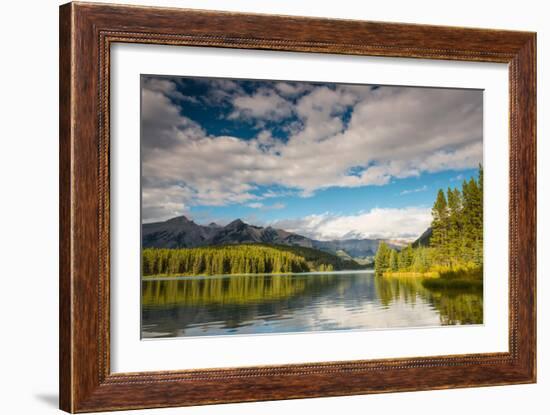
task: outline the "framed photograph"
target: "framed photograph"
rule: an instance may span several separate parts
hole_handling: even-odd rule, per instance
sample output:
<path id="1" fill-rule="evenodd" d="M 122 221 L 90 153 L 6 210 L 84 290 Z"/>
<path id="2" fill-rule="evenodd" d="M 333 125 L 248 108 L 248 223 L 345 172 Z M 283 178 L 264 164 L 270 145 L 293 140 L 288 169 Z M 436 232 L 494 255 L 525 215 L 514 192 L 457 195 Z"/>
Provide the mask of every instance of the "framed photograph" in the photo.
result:
<path id="1" fill-rule="evenodd" d="M 69 413 L 527 383 L 536 382 L 536 107 L 536 34 L 524 32 L 81 3 L 70 3 L 60 7 L 60 407 Z"/>

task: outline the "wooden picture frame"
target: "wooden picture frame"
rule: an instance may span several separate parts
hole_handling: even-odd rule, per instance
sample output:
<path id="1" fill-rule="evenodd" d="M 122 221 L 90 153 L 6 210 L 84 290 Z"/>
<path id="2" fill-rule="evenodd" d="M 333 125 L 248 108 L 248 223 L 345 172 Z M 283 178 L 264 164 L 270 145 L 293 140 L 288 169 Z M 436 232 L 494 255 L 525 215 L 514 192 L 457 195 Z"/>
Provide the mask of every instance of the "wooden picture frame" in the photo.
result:
<path id="1" fill-rule="evenodd" d="M 83 412 L 329 396 L 527 383 L 535 382 L 536 374 L 536 33 L 523 32 L 311 18 L 97 4 L 69 3 L 60 7 L 60 408 L 69 412 Z M 135 373 L 110 373 L 109 274 L 110 255 L 109 188 L 109 90 L 110 46 L 117 42 L 268 50 L 507 63 L 509 68 L 510 177 L 509 352 L 375 360 L 293 364 L 276 366 Z"/>

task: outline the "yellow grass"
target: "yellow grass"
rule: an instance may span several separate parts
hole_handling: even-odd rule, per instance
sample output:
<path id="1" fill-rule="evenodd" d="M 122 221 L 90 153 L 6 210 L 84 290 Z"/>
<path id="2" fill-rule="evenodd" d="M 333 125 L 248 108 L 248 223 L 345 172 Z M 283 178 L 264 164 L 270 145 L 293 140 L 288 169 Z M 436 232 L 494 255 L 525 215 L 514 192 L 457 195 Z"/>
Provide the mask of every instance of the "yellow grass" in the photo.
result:
<path id="1" fill-rule="evenodd" d="M 440 276 L 439 272 L 427 272 L 423 273 L 419 272 L 386 272 L 382 274 L 384 277 L 405 278 L 439 278 Z"/>

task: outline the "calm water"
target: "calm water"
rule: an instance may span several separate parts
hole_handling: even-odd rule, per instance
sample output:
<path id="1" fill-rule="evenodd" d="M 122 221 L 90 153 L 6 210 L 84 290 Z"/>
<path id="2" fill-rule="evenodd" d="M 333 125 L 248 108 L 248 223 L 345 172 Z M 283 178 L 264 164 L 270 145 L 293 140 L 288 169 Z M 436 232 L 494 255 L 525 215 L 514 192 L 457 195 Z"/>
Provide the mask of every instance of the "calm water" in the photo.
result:
<path id="1" fill-rule="evenodd" d="M 142 282 L 142 337 L 147 338 L 239 334 L 278 333 L 291 332 L 433 326 L 461 324 L 481 324 L 483 317 L 482 293 L 478 291 L 431 291 L 424 288 L 418 278 L 390 278 L 376 277 L 372 271 L 308 274 L 228 276 L 218 277 L 186 277 L 174 280 L 151 280 Z"/>

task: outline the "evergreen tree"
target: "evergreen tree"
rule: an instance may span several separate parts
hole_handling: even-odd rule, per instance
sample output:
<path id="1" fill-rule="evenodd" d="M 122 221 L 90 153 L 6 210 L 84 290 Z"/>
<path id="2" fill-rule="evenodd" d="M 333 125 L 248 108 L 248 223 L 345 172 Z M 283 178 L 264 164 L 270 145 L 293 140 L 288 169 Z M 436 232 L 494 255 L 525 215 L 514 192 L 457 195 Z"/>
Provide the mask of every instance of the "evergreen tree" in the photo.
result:
<path id="1" fill-rule="evenodd" d="M 478 227 L 477 231 L 475 235 L 474 252 L 474 262 L 479 266 L 483 266 L 483 205 L 484 201 L 483 196 L 483 168 L 481 164 L 479 166 L 478 190 L 477 188 L 478 200 L 478 204 L 477 208 L 475 212 L 475 222 Z"/>
<path id="2" fill-rule="evenodd" d="M 432 233 L 428 247 L 419 246 L 414 248 L 410 245 L 398 252 L 393 251 L 385 244 L 381 244 L 375 258 L 375 268 L 377 275 L 386 272 L 439 272 L 452 272 L 456 275 L 481 275 L 483 264 L 483 169 L 480 164 L 477 180 L 473 177 L 463 182 L 461 189 L 455 188 L 448 188 L 446 192 L 439 190 L 432 209 Z"/>
<path id="3" fill-rule="evenodd" d="M 440 188 L 436 200 L 432 209 L 432 235 L 430 241 L 430 245 L 436 249 L 436 261 L 439 263 L 445 263 L 448 257 L 447 253 L 448 249 L 448 240 L 449 214 L 448 207 L 444 192 Z"/>
<path id="4" fill-rule="evenodd" d="M 463 199 L 464 201 L 463 214 L 464 225 L 463 230 L 463 244 L 464 250 L 463 255 L 465 260 L 480 265 L 482 264 L 483 227 L 483 213 L 482 178 L 482 171 L 480 168 L 480 180 L 479 185 L 473 177 L 468 181 L 464 181 L 463 186 Z"/>
<path id="5" fill-rule="evenodd" d="M 392 272 L 397 272 L 399 268 L 398 259 L 398 255 L 396 251 L 392 249 L 390 250 L 389 263 L 389 267 Z"/>
<path id="6" fill-rule="evenodd" d="M 406 248 L 402 250 L 402 261 L 403 269 L 405 270 L 409 270 L 413 262 L 414 250 L 411 244 L 408 244 Z"/>
<path id="7" fill-rule="evenodd" d="M 462 227 L 463 229 L 462 200 L 462 193 L 457 189 L 452 189 L 448 188 L 447 193 L 449 222 L 448 231 L 447 252 L 445 252 L 450 260 L 450 265 L 453 266 L 454 259 L 458 258 L 462 255 L 463 236 Z"/>
<path id="8" fill-rule="evenodd" d="M 375 269 L 377 273 L 381 274 L 386 271 L 389 267 L 390 249 L 385 242 L 380 242 L 375 258 Z"/>

